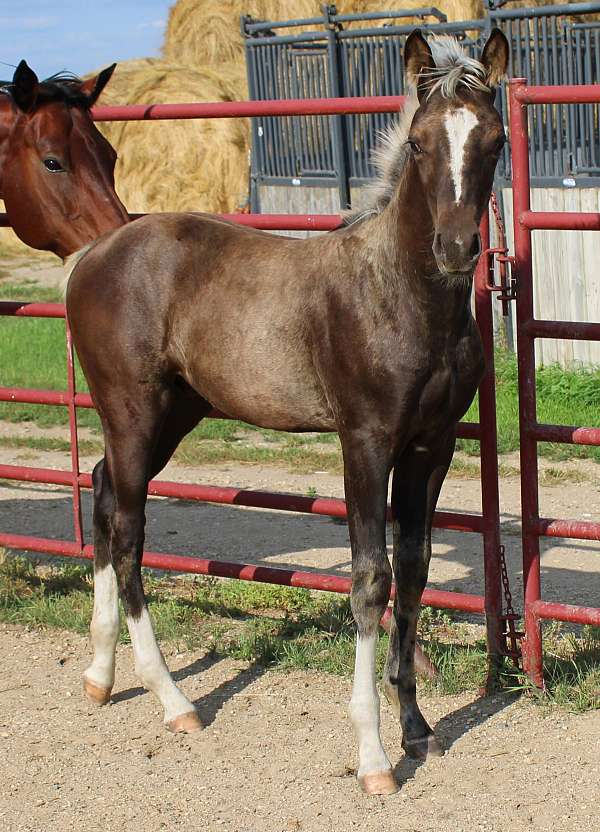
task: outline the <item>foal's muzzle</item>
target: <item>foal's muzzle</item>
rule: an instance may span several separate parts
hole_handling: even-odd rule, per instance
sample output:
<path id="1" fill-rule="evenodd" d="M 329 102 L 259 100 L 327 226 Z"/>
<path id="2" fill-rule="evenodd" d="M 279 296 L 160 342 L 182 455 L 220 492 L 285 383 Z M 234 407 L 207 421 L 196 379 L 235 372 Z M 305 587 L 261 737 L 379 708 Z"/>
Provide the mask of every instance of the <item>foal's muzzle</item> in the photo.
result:
<path id="1" fill-rule="evenodd" d="M 473 272 L 481 253 L 481 238 L 478 230 L 470 231 L 466 233 L 436 232 L 434 239 L 433 252 L 438 266 L 441 272 L 449 274 L 469 274 Z"/>

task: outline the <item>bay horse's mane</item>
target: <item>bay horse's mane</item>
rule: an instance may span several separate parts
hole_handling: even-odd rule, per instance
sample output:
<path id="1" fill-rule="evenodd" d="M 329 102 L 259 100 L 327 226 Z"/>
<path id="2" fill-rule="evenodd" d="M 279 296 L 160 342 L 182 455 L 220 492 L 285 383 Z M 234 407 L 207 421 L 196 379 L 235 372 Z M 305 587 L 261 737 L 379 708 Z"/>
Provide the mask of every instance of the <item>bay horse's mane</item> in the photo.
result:
<path id="1" fill-rule="evenodd" d="M 92 103 L 90 97 L 83 92 L 81 88 L 83 80 L 74 74 L 66 71 L 54 74 L 39 82 L 37 104 L 45 104 L 53 102 L 60 102 L 73 107 L 78 107 L 85 110 L 89 110 Z M 0 92 L 12 98 L 13 81 L 0 81 Z"/>
<path id="2" fill-rule="evenodd" d="M 420 105 L 413 79 L 409 79 L 409 95 L 397 119 L 378 133 L 379 144 L 372 153 L 372 163 L 376 170 L 376 179 L 364 189 L 367 196 L 367 206 L 357 211 L 351 209 L 344 217 L 344 224 L 348 225 L 360 222 L 380 213 L 391 201 L 401 178 L 408 155 L 407 140 L 414 116 Z M 447 99 L 455 97 L 461 87 L 470 90 L 478 90 L 492 94 L 493 90 L 487 81 L 486 70 L 482 63 L 468 56 L 463 45 L 453 36 L 438 36 L 431 39 L 429 43 L 435 64 L 434 69 L 422 70 L 418 83 L 423 83 L 429 88 L 427 99 L 437 92 Z"/>

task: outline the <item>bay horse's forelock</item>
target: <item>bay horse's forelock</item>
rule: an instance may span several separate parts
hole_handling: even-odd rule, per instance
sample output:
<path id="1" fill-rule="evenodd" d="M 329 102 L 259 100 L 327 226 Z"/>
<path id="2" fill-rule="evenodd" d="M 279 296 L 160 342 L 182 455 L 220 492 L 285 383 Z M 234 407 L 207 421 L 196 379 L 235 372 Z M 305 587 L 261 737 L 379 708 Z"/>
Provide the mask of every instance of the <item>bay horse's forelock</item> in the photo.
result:
<path id="1" fill-rule="evenodd" d="M 103 425 L 106 455 L 94 470 L 95 601 L 91 630 L 95 656 L 83 679 L 90 698 L 106 702 L 113 686 L 118 625 L 118 592 L 123 599 L 139 678 L 161 701 L 169 729 L 191 731 L 201 726 L 194 708 L 173 683 L 154 637 L 140 577 L 148 481 L 166 464 L 181 439 L 214 407 L 257 426 L 298 431 L 337 430 L 341 440 L 353 570 L 352 609 L 358 628 L 354 684 L 350 710 L 360 744 L 358 777 L 365 792 L 386 795 L 397 788 L 379 733 L 379 702 L 375 673 L 377 626 L 388 603 L 393 572 L 397 587 L 383 687 L 402 726 L 404 750 L 417 760 L 441 751 L 417 704 L 414 662 L 417 616 L 431 556 L 431 524 L 436 502 L 453 453 L 457 423 L 470 405 L 483 370 L 481 342 L 470 309 L 476 227 L 489 197 L 503 130 L 490 92 L 459 84 L 448 98 L 440 87 L 430 94 L 420 72 L 434 63 L 431 51 L 419 33 L 406 40 L 405 64 L 418 83 L 420 105 L 410 127 L 408 148 L 390 199 L 365 220 L 314 239 L 294 240 L 241 228 L 214 218 L 172 213 L 145 217 L 99 240 L 77 264 L 67 292 L 67 311 L 79 357 Z M 507 67 L 507 45 L 501 33 L 493 32 L 476 71 L 491 77 Z M 386 506 L 389 476 L 392 471 L 393 569 L 389 563 L 386 545 Z M 452 127 L 463 121 L 459 148 L 451 147 Z"/>
<path id="2" fill-rule="evenodd" d="M 104 234 L 128 222 L 129 217 L 114 188 L 115 151 L 96 127 L 89 111 L 111 76 L 114 65 L 85 82 L 70 76 L 56 76 L 41 83 L 25 63 L 21 61 L 11 84 L 0 93 L 0 198 L 4 199 L 9 220 L 14 231 L 21 240 L 33 248 L 52 251 L 64 259 Z"/>

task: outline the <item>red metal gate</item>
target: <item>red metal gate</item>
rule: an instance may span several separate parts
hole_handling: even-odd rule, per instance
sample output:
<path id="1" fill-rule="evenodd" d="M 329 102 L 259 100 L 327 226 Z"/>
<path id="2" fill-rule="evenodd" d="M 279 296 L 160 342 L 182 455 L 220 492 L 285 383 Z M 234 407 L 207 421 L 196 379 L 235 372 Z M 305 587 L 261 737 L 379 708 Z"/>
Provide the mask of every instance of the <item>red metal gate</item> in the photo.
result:
<path id="1" fill-rule="evenodd" d="M 600 323 L 535 320 L 533 304 L 533 273 L 531 235 L 533 230 L 600 230 L 600 213 L 532 212 L 530 206 L 529 153 L 527 106 L 533 104 L 600 103 L 600 86 L 527 87 L 525 79 L 514 79 L 510 85 L 510 133 L 512 154 L 515 262 L 517 282 L 517 336 L 519 375 L 521 484 L 525 635 L 523 646 L 523 663 L 529 676 L 538 686 L 543 684 L 541 620 L 552 619 L 583 624 L 600 625 L 600 609 L 543 601 L 541 595 L 539 538 L 543 536 L 589 540 L 600 540 L 600 523 L 539 517 L 537 442 L 544 441 L 593 445 L 600 445 L 600 428 L 538 424 L 536 410 L 535 338 L 600 340 Z"/>
<path id="2" fill-rule="evenodd" d="M 479 389 L 480 424 L 461 423 L 458 437 L 480 440 L 483 514 L 437 512 L 433 525 L 441 528 L 482 534 L 483 539 L 485 578 L 484 596 L 426 589 L 423 602 L 432 606 L 485 614 L 490 654 L 495 658 L 506 651 L 502 606 L 495 393 L 492 312 L 492 297 L 489 288 L 492 252 L 489 246 L 489 221 L 486 215 L 482 225 L 482 238 L 485 250 L 475 275 L 475 304 L 477 320 L 482 334 L 487 362 L 487 371 Z M 80 471 L 77 436 L 77 409 L 93 407 L 89 395 L 76 391 L 72 345 L 69 330 L 66 324 L 67 390 L 55 391 L 0 387 L 0 400 L 68 407 L 72 455 L 71 470 L 44 469 L 12 465 L 0 465 L 0 478 L 66 486 L 72 488 L 74 540 L 59 540 L 16 534 L 0 533 L 0 546 L 79 558 L 93 558 L 93 548 L 84 538 L 81 516 L 81 488 L 91 488 L 91 475 Z M 94 114 L 98 120 L 127 120 L 318 114 L 333 114 L 398 111 L 404 99 L 393 97 L 379 98 L 169 105 L 97 108 Z M 345 593 L 350 592 L 351 578 L 342 576 L 298 571 L 189 557 L 166 553 L 145 552 L 143 564 L 147 566 L 176 571 L 250 580 Z M 302 512 L 339 517 L 346 517 L 346 504 L 340 499 L 286 495 L 203 485 L 152 481 L 148 494 L 192 500 Z M 337 227 L 341 219 L 336 216 L 240 215 L 227 216 L 234 221 L 264 229 L 325 230 Z M 0 302 L 0 316 L 65 318 L 63 304 Z M 6 216 L 0 222 L 7 225 Z"/>

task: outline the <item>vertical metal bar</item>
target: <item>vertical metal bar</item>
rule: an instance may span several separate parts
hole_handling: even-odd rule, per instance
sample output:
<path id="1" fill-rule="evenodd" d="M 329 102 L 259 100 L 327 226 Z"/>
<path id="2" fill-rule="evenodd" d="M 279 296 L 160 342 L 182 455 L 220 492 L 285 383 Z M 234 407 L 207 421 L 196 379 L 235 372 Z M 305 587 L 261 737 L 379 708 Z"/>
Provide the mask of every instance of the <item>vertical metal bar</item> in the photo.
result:
<path id="1" fill-rule="evenodd" d="M 550 105 L 544 106 L 544 116 L 546 135 L 546 152 L 545 167 L 549 175 L 553 175 L 556 170 L 555 151 L 553 135 L 552 123 L 554 115 L 554 108 Z M 549 64 L 548 35 L 547 18 L 541 18 L 542 34 L 543 64 L 543 84 L 552 84 L 550 77 Z"/>
<path id="2" fill-rule="evenodd" d="M 502 625 L 502 585 L 499 555 L 500 549 L 500 522 L 496 410 L 492 294 L 487 288 L 493 263 L 490 253 L 490 224 L 488 207 L 485 212 L 480 227 L 483 252 L 476 269 L 474 280 L 476 318 L 482 340 L 485 359 L 485 374 L 479 386 L 479 422 L 481 426 L 480 450 L 481 470 L 481 488 L 483 519 L 483 537 L 486 623 L 488 654 L 488 689 L 495 686 L 503 650 Z"/>
<path id="3" fill-rule="evenodd" d="M 536 530 L 539 512 L 537 442 L 529 436 L 528 426 L 536 422 L 535 340 L 524 331 L 527 324 L 533 317 L 533 282 L 531 233 L 520 221 L 522 214 L 530 209 L 530 186 L 527 108 L 516 99 L 516 92 L 525 86 L 525 78 L 510 81 L 510 124 L 512 156 L 514 242 L 518 284 L 517 297 L 517 343 L 518 363 L 522 532 L 524 587 L 525 640 L 523 646 L 524 669 L 534 684 L 543 687 L 541 627 L 531 607 L 541 596 L 539 537 Z"/>
<path id="4" fill-rule="evenodd" d="M 74 355 L 72 339 L 68 318 L 65 318 L 66 346 L 67 372 L 68 407 L 71 454 L 72 484 L 73 518 L 75 538 L 80 551 L 83 552 L 84 540 L 81 505 L 81 491 L 79 479 L 80 474 L 78 444 L 77 417 L 75 403 L 76 383 L 75 378 Z"/>
<path id="5" fill-rule="evenodd" d="M 333 140 L 333 146 L 335 166 L 338 183 L 340 210 L 346 210 L 350 208 L 350 191 L 348 177 L 348 156 L 343 116 L 338 115 L 331 117 Z M 328 26 L 327 33 L 328 57 L 328 65 L 330 84 L 330 97 L 341 97 L 341 90 L 338 60 L 338 48 L 336 31 L 332 24 Z"/>
<path id="6" fill-rule="evenodd" d="M 250 209 L 252 213 L 260 213 L 260 190 L 259 186 L 260 174 L 265 169 L 261 163 L 261 143 L 259 127 L 260 122 L 259 118 L 251 118 L 251 127 L 250 176 L 249 194 L 250 198 Z M 249 100 L 257 100 L 256 77 L 256 60 L 255 47 L 250 47 L 246 41 L 245 51 L 246 55 L 246 64 Z"/>
<path id="7" fill-rule="evenodd" d="M 536 157 L 537 157 L 536 172 L 538 176 L 542 176 L 547 175 L 546 160 L 545 156 L 543 128 L 544 110 L 544 105 L 536 105 L 534 115 L 534 121 L 536 125 L 537 138 Z M 530 32 L 529 23 L 527 26 L 527 47 L 530 59 L 533 63 L 532 72 L 536 85 L 540 85 L 541 81 L 540 70 L 540 62 L 539 45 L 541 37 L 539 31 L 539 19 L 535 19 L 530 22 L 533 29 L 533 40 L 530 40 Z"/>
<path id="8" fill-rule="evenodd" d="M 553 170 L 560 175 L 564 174 L 565 168 L 563 149 L 564 113 L 562 105 L 558 105 L 554 108 L 555 120 L 556 156 Z M 556 85 L 561 84 L 560 75 L 560 67 L 558 59 L 558 30 L 557 21 L 555 17 L 552 22 L 553 29 L 551 38 L 552 48 L 552 80 L 545 82 Z"/>

